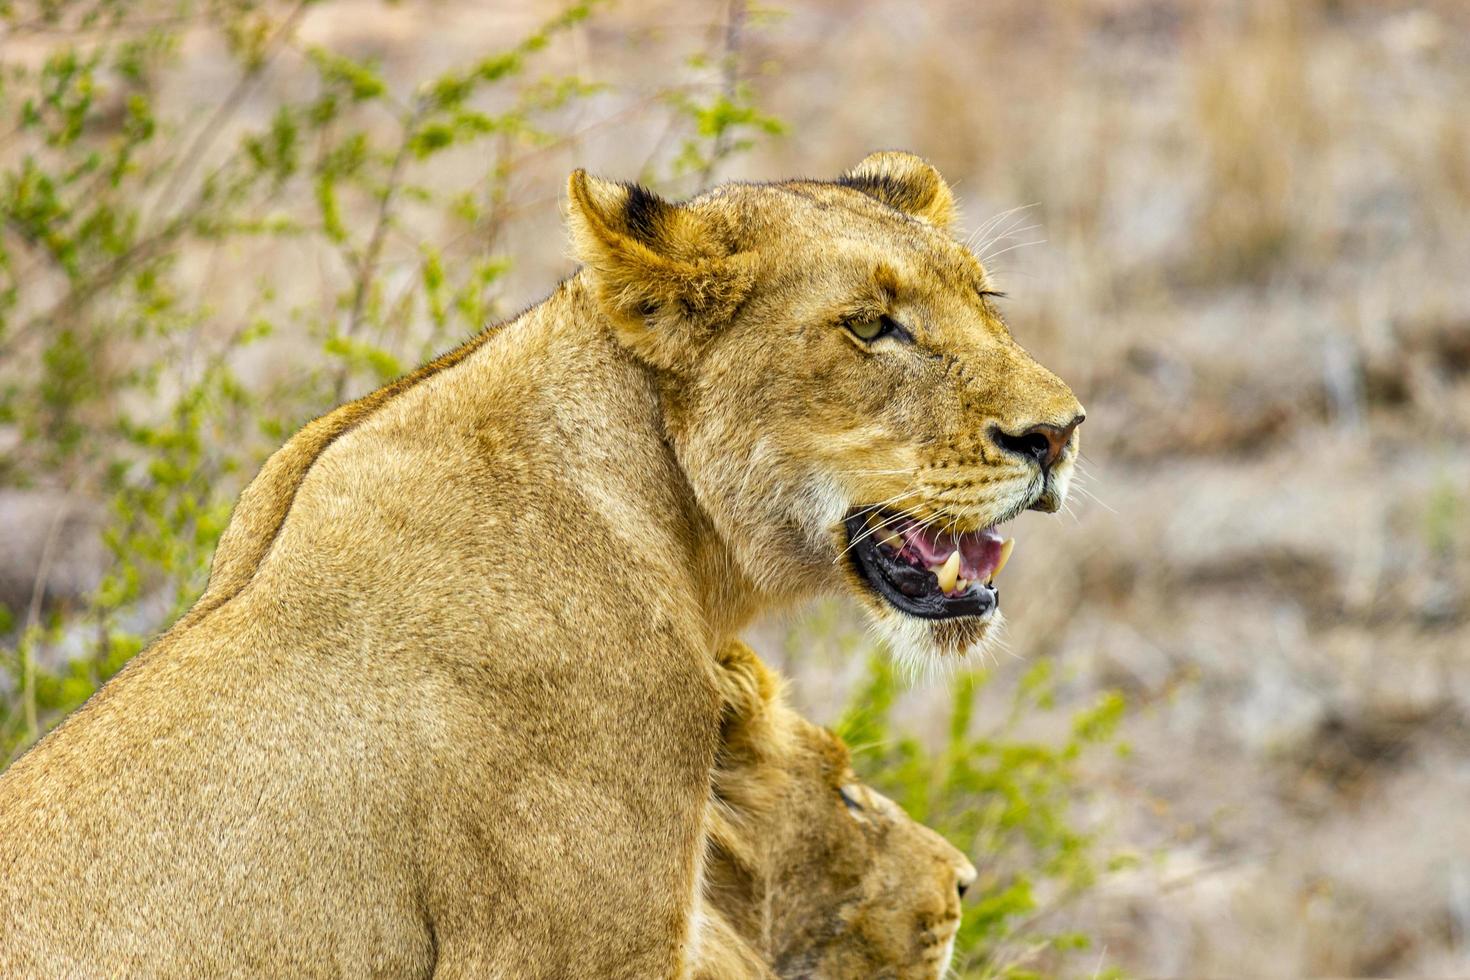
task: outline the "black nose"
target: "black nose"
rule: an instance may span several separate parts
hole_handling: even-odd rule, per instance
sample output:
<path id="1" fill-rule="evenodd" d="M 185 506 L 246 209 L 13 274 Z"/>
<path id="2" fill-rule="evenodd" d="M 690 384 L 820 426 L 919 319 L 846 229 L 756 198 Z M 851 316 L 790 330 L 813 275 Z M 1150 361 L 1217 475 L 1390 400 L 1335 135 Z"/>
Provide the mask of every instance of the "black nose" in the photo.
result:
<path id="1" fill-rule="evenodd" d="M 1035 425 L 1017 434 L 1010 434 L 994 426 L 990 433 L 993 442 L 1001 449 L 1011 454 L 1035 460 L 1043 470 L 1048 470 L 1060 457 L 1070 441 L 1073 431 L 1083 420 L 1084 416 L 1079 416 L 1065 426 L 1060 427 L 1048 424 Z"/>

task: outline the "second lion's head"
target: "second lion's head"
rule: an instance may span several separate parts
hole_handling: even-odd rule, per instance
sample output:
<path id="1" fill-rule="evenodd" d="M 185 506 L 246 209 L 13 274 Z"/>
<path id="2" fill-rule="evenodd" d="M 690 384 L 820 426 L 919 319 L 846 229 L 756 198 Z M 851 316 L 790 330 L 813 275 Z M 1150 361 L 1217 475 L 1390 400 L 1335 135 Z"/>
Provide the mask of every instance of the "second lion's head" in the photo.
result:
<path id="1" fill-rule="evenodd" d="M 706 830 L 708 852 L 704 870 L 704 892 L 714 923 L 723 924 L 738 940 L 710 943 L 710 965 L 738 950 L 751 950 L 779 977 L 860 977 L 893 980 L 934 980 L 947 974 L 961 921 L 961 898 L 977 877 L 969 860 L 939 834 L 913 820 L 898 805 L 859 780 L 852 770 L 848 748 L 836 735 L 801 718 L 782 698 L 779 681 L 743 643 L 731 642 L 716 653 L 724 708 Z M 710 969 L 703 976 L 767 976 L 765 972 Z"/>

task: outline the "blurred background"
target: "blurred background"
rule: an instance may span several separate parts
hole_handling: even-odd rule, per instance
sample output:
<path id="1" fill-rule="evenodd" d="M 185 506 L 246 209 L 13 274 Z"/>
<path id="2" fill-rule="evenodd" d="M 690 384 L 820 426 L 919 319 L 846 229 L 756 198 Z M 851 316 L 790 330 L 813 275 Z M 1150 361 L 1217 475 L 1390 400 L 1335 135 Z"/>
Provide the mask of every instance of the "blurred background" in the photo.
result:
<path id="1" fill-rule="evenodd" d="M 1470 976 L 1470 273 L 1470 7 L 1459 0 L 1073 0 L 556 3 L 12 0 L 0 3 L 0 765 L 84 699 L 197 595 L 234 496 L 268 453 L 302 423 L 542 297 L 571 270 L 559 208 L 568 171 L 579 166 L 683 196 L 724 178 L 833 177 L 875 148 L 907 148 L 932 160 L 955 186 L 970 241 L 1010 297 L 1003 306 L 1018 340 L 1071 384 L 1087 407 L 1083 482 L 1065 515 L 1022 517 L 1007 580 L 1007 648 L 956 678 L 895 677 L 848 606 L 838 600 L 756 626 L 751 641 L 791 676 L 794 702 L 847 737 L 866 776 L 971 852 L 984 877 L 968 907 L 957 967 L 964 976 Z"/>

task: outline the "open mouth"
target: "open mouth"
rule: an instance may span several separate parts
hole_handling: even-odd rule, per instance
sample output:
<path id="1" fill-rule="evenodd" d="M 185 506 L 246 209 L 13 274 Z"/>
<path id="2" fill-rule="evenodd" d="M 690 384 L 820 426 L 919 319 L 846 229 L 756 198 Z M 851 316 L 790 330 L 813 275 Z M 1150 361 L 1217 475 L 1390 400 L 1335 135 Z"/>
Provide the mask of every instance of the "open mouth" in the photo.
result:
<path id="1" fill-rule="evenodd" d="M 876 593 L 901 612 L 921 618 L 934 619 L 989 616 L 998 606 L 999 594 L 993 583 L 1010 556 L 1015 541 L 1003 538 L 993 527 L 967 533 L 942 533 L 908 518 L 859 508 L 845 519 L 849 553 L 860 576 Z"/>

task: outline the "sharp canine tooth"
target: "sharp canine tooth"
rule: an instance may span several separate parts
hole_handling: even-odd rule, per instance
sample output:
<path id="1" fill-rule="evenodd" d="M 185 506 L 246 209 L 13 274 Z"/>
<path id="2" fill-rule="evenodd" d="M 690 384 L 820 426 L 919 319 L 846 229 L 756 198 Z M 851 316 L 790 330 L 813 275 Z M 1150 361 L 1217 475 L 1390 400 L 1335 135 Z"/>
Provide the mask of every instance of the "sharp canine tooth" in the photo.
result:
<path id="1" fill-rule="evenodd" d="M 960 555 L 958 550 L 952 552 L 941 568 L 936 571 L 941 590 L 947 593 L 953 590 L 957 581 L 960 564 Z"/>
<path id="2" fill-rule="evenodd" d="M 1001 548 L 998 561 L 990 576 L 990 581 L 993 581 L 1000 573 L 1007 563 L 1015 544 L 1014 539 L 1008 538 L 1003 541 Z"/>
<path id="3" fill-rule="evenodd" d="M 895 551 L 901 550 L 903 543 L 902 536 L 895 532 L 889 530 L 886 535 L 880 538 L 880 543 Z"/>

